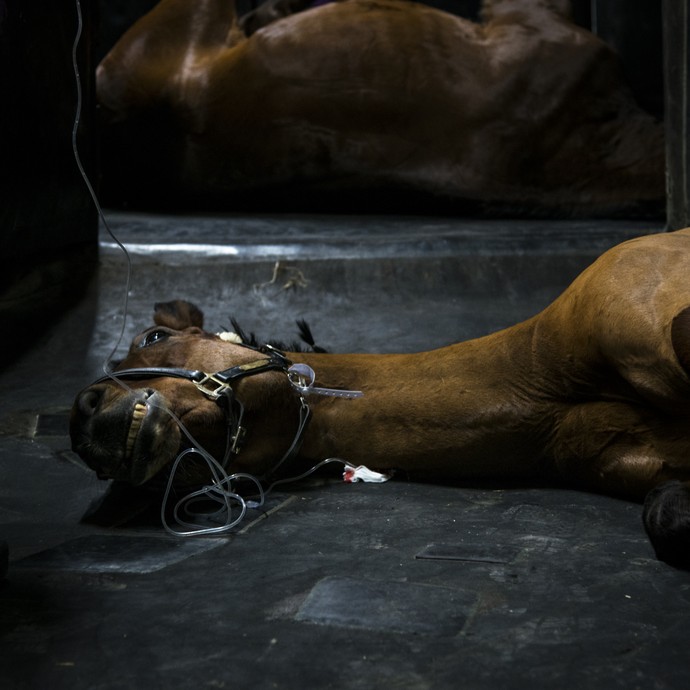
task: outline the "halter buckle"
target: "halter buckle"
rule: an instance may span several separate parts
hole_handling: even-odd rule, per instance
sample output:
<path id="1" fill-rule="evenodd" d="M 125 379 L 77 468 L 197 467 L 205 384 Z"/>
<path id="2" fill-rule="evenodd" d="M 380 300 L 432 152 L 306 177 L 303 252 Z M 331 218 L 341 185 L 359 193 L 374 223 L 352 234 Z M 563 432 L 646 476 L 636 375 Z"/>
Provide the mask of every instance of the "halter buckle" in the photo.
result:
<path id="1" fill-rule="evenodd" d="M 239 454 L 245 439 L 246 433 L 246 428 L 238 424 L 236 431 L 232 435 L 230 441 L 230 446 L 229 451 L 234 454 Z"/>
<path id="2" fill-rule="evenodd" d="M 216 374 L 208 374 L 204 372 L 202 377 L 198 380 L 193 380 L 193 382 L 199 391 L 206 395 L 210 398 L 215 401 L 229 389 L 232 390 L 230 385 L 226 382 L 216 377 Z M 215 386 L 214 388 L 208 386 L 211 384 Z"/>

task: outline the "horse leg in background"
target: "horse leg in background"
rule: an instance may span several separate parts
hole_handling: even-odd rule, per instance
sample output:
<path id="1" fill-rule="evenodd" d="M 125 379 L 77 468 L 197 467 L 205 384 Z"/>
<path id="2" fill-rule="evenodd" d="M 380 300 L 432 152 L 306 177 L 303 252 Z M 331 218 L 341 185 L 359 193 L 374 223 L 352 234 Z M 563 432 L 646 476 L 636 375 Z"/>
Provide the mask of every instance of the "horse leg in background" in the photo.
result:
<path id="1" fill-rule="evenodd" d="M 687 421 L 680 416 L 676 418 L 632 404 L 617 402 L 593 402 L 576 406 L 567 411 L 560 423 L 551 450 L 559 477 L 584 489 L 644 501 L 643 523 L 658 558 L 676 567 L 690 570 L 690 439 L 687 432 Z"/>

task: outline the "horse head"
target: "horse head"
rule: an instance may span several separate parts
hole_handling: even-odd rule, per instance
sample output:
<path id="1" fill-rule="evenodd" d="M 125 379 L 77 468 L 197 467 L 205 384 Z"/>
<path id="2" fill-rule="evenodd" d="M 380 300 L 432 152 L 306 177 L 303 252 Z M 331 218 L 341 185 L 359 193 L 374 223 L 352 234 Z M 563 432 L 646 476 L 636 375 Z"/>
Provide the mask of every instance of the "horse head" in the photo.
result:
<path id="1" fill-rule="evenodd" d="M 234 469 L 248 470 L 261 476 L 268 470 L 271 459 L 280 454 L 280 440 L 288 436 L 299 415 L 300 400 L 296 387 L 290 384 L 287 374 L 288 360 L 271 346 L 254 347 L 239 343 L 236 334 L 214 334 L 203 330 L 203 314 L 193 305 L 179 300 L 155 305 L 154 326 L 140 333 L 133 339 L 127 355 L 113 371 L 79 393 L 72 409 L 71 430 L 74 449 L 100 477 L 122 480 L 138 485 L 148 481 L 169 465 L 181 451 L 190 446 L 199 447 L 212 456 L 226 461 L 232 453 Z M 184 478 L 192 484 L 196 478 L 188 469 Z M 239 449 L 246 443 L 248 448 L 239 456 Z"/>

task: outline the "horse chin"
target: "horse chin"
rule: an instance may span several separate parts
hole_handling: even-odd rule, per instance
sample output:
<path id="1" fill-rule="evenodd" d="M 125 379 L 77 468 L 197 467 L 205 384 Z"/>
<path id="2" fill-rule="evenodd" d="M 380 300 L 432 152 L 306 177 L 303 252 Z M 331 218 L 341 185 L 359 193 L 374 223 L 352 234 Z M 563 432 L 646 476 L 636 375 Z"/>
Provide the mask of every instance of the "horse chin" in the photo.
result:
<path id="1" fill-rule="evenodd" d="M 147 452 L 134 456 L 132 459 L 130 467 L 114 476 L 109 478 L 126 481 L 135 486 L 140 486 L 151 482 L 163 475 L 166 467 L 174 461 L 177 448 L 174 448 L 172 453 L 159 454 L 151 455 Z"/>

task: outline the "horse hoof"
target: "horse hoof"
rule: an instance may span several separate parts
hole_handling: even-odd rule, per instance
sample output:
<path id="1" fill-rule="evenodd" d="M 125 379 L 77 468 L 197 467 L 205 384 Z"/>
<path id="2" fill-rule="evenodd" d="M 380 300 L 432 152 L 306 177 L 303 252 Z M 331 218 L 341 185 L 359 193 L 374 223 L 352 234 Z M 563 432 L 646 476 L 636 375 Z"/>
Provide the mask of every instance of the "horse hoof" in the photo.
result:
<path id="1" fill-rule="evenodd" d="M 656 487 L 646 495 L 643 512 L 643 522 L 658 559 L 680 569 L 690 570 L 690 485 L 679 481 L 670 481 Z"/>

